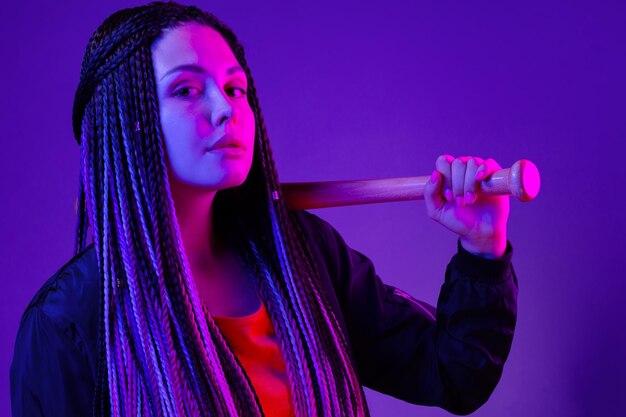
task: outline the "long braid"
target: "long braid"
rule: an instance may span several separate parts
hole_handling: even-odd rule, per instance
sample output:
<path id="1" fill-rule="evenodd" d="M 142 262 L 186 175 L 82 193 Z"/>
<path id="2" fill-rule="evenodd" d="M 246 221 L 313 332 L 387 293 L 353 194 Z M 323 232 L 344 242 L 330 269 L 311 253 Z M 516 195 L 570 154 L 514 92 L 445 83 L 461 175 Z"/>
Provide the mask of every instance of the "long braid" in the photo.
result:
<path id="1" fill-rule="evenodd" d="M 174 210 L 170 209 L 161 209 L 168 206 L 173 208 L 173 202 L 171 196 L 167 196 L 168 202 L 159 202 L 153 205 L 164 218 L 163 222 L 167 224 L 177 224 L 176 220 L 172 218 L 166 218 L 166 216 L 174 216 Z M 155 88 L 150 84 L 153 80 L 150 55 L 146 54 L 143 58 L 144 67 L 139 74 L 148 74 L 151 76 L 146 76 L 146 80 L 149 84 L 147 89 L 151 91 Z M 160 141 L 152 142 L 151 152 L 157 154 L 158 158 L 148 158 L 149 161 L 157 160 L 158 161 L 163 161 L 163 151 Z M 149 98 L 149 103 L 152 107 L 143 113 L 149 116 L 157 113 L 158 108 L 153 96 Z M 157 184 L 157 189 L 160 187 L 165 187 L 166 179 L 164 175 L 165 171 L 165 166 L 162 162 L 159 167 L 164 174 L 149 175 L 149 177 L 155 177 L 161 179 L 162 185 Z M 194 307 L 201 311 L 201 304 L 196 295 L 196 299 L 187 300 L 190 297 L 184 297 L 188 302 L 189 310 L 193 310 Z M 176 259 L 171 250 L 172 244 L 164 246 L 170 251 L 168 255 L 168 259 Z M 166 229 L 164 235 L 166 240 L 172 241 L 170 229 Z M 199 322 L 199 328 L 202 332 L 202 327 L 204 327 L 204 334 L 208 334 L 208 330 L 206 326 L 202 326 L 203 322 Z M 189 277 L 191 273 L 183 274 L 181 268 L 177 265 L 179 269 L 179 276 L 185 277 Z M 214 378 L 220 378 L 225 382 L 225 377 L 222 372 L 217 374 Z M 227 384 L 224 382 L 218 384 L 222 390 L 227 390 Z M 157 130 L 159 125 L 148 120 L 147 122 L 149 126 L 155 126 Z M 157 193 L 156 191 L 151 195 L 162 197 L 164 193 Z M 212 368 L 203 372 L 211 374 L 215 373 Z M 197 291 L 187 290 L 190 295 L 197 294 Z M 158 130 L 153 137 L 160 137 L 160 133 Z M 202 340 L 202 342 L 211 338 L 205 336 Z M 180 236 L 177 236 L 177 240 L 180 240 Z M 215 381 L 211 385 L 216 386 Z M 229 413 L 233 414 L 232 408 Z M 187 287 L 190 285 L 188 281 Z M 214 332 L 217 330 L 215 326 Z M 177 233 L 179 231 L 173 230 Z M 203 350 L 201 353 L 205 353 Z M 232 399 L 231 406 L 232 407 Z"/>
<path id="2" fill-rule="evenodd" d="M 123 416 L 138 415 L 263 416 L 259 401 L 247 375 L 200 298 L 184 251 L 167 174 L 150 46 L 166 29 L 191 20 L 217 29 L 231 47 L 249 80 L 248 99 L 256 118 L 255 147 L 251 172 L 243 186 L 218 192 L 214 200 L 215 231 L 234 244 L 266 307 L 283 353 L 296 416 L 369 416 L 365 397 L 353 367 L 348 344 L 322 288 L 303 232 L 284 204 L 264 122 L 243 48 L 231 30 L 214 16 L 195 7 L 155 1 L 145 6 L 122 10 L 107 18 L 89 40 L 75 98 L 73 119 L 75 136 L 81 145 L 81 160 L 75 246 L 76 253 L 84 249 L 87 230 L 90 223 L 101 277 L 100 356 L 93 414 Z"/>
<path id="3" fill-rule="evenodd" d="M 162 296 L 165 286 L 163 275 L 158 272 L 162 270 L 161 251 L 155 251 L 150 239 L 146 239 L 147 236 L 154 236 L 155 246 L 161 248 L 160 235 L 152 232 L 156 227 L 155 212 L 151 209 L 154 205 L 148 204 L 150 222 L 148 223 L 144 220 L 144 216 L 138 215 L 137 219 L 141 224 L 143 233 L 139 233 L 143 246 L 147 250 L 155 274 L 158 274 L 160 288 Z M 134 213 L 145 213 L 141 198 L 151 194 L 146 191 L 144 182 L 139 183 L 138 178 L 147 178 L 148 175 L 144 164 L 138 164 L 135 160 L 139 159 L 136 148 L 130 149 L 127 140 L 123 142 L 127 159 L 132 161 L 129 166 L 131 173 L 131 182 L 134 195 L 139 197 L 130 199 L 137 204 L 134 208 Z M 195 373 L 187 347 L 184 335 L 177 320 L 172 320 L 175 327 L 178 343 L 173 343 L 168 337 L 170 352 L 172 347 L 181 351 L 187 365 L 191 370 L 192 374 L 186 382 L 188 384 L 196 382 L 193 387 L 198 395 L 200 395 Z M 136 121 L 133 130 L 132 134 L 137 136 L 136 140 L 140 138 L 139 134 L 142 124 L 147 125 L 144 119 L 142 122 Z M 135 86 L 133 77 L 127 77 L 131 80 L 122 79 L 121 83 L 123 86 L 127 82 L 131 82 L 133 91 L 141 92 L 139 85 Z M 165 297 L 165 303 L 168 307 L 170 319 L 173 315 L 171 297 Z M 139 116 L 148 113 L 143 110 L 130 115 L 130 120 L 139 120 Z M 132 56 L 130 62 L 130 71 L 134 71 L 137 60 Z M 141 109 L 138 105 L 138 94 L 133 95 L 135 104 L 134 109 Z M 180 364 L 176 360 L 174 366 L 176 373 L 180 372 Z M 198 415 L 197 405 L 191 402 L 192 411 Z M 120 99 L 120 107 L 125 106 L 124 102 Z M 135 163 L 140 173 L 135 172 Z M 122 125 L 131 125 L 130 121 L 124 124 Z M 151 195 L 156 194 L 153 190 Z"/>
<path id="4" fill-rule="evenodd" d="M 84 178 L 81 171 L 79 175 L 79 188 L 78 197 L 76 201 L 76 209 L 77 217 L 75 229 L 75 236 L 74 253 L 79 253 L 86 244 L 87 230 L 86 207 Z"/>
<path id="5" fill-rule="evenodd" d="M 159 300 L 150 304 L 156 307 L 156 315 L 160 323 L 163 324 L 165 333 L 160 340 L 162 344 L 156 343 L 159 358 L 165 356 L 164 351 L 166 348 L 171 356 L 173 349 L 169 318 L 165 316 L 164 309 L 158 307 L 169 304 L 169 299 L 164 293 L 161 276 L 159 276 L 159 295 L 156 295 L 154 286 L 148 286 L 149 294 L 151 301 Z M 123 213 L 121 224 L 120 233 L 126 232 L 125 238 L 122 242 L 121 248 L 126 248 L 131 241 L 129 220 L 130 216 L 126 202 L 131 197 L 127 195 L 125 187 L 125 181 L 120 181 L 118 176 L 118 180 L 116 185 L 118 193 L 118 200 L 121 206 L 119 210 Z M 161 363 L 165 388 L 176 397 L 175 402 L 172 398 L 173 407 L 177 414 L 181 414 L 180 408 L 183 407 L 183 402 L 180 396 L 176 392 L 172 392 L 171 383 L 179 384 L 178 376 L 168 368 L 168 363 Z M 122 169 L 120 159 L 121 152 L 117 147 L 117 141 L 113 140 L 113 154 L 116 156 L 115 161 L 115 166 L 117 175 L 124 175 L 125 172 L 132 171 L 132 168 L 126 169 Z M 135 266 L 133 251 L 129 251 L 128 255 L 124 258 L 130 259 L 130 266 L 125 262 L 129 278 L 139 273 Z M 113 136 L 123 142 L 127 142 L 127 135 L 123 128 L 121 134 Z M 125 126 L 124 111 L 120 111 L 120 118 L 121 126 Z M 172 367 L 176 369 L 178 363 L 176 356 L 172 356 Z M 123 110 L 123 102 L 118 99 L 118 105 Z M 139 236 L 143 236 L 140 232 Z"/>
<path id="6" fill-rule="evenodd" d="M 274 199 L 276 207 L 279 211 L 279 215 L 286 232 L 272 234 L 280 238 L 281 234 L 291 237 L 285 240 L 293 246 L 289 252 L 300 256 L 294 261 L 298 266 L 298 270 L 307 271 L 302 280 L 296 280 L 296 283 L 305 282 L 310 286 L 312 291 L 303 290 L 304 297 L 309 299 L 297 308 L 304 309 L 314 304 L 310 298 L 310 294 L 317 295 L 317 301 L 322 303 L 322 307 L 315 310 L 319 313 L 323 313 L 329 321 L 327 312 L 332 313 L 331 307 L 323 295 L 319 283 L 319 279 L 312 266 L 312 262 L 306 262 L 307 258 L 303 253 L 310 253 L 309 249 L 299 250 L 302 246 L 306 247 L 306 242 L 298 237 L 304 235 L 300 229 L 296 235 L 292 228 L 298 227 L 297 222 L 290 222 L 289 217 L 279 185 L 278 176 L 272 161 L 271 150 L 267 141 L 263 141 L 264 148 L 262 153 L 265 157 L 263 171 L 270 174 L 267 193 L 279 197 Z M 332 323 L 321 326 L 316 334 L 324 335 L 328 331 L 333 331 L 334 344 L 339 343 L 341 348 L 339 349 L 340 359 L 331 369 L 347 369 L 351 371 L 349 375 L 350 383 L 344 382 L 343 387 L 350 386 L 358 386 L 358 391 L 351 394 L 350 399 L 359 407 L 359 413 L 365 413 L 366 406 L 361 398 L 365 398 L 357 377 L 349 363 L 349 348 L 347 342 L 343 339 L 338 322 L 331 313 Z M 251 97 L 257 110 L 255 113 L 258 120 L 257 122 L 263 131 L 265 131 L 264 121 L 256 100 L 257 95 L 251 78 L 248 89 L 253 91 Z M 316 275 L 307 280 L 308 273 Z M 349 392 L 339 398 L 343 400 Z M 317 323 L 325 322 L 318 318 Z M 327 339 L 328 346 L 333 346 Z M 344 404 L 342 409 L 346 409 L 347 404 Z M 270 216 L 274 222 L 275 216 Z M 336 402 L 332 405 L 337 406 Z"/>
<path id="7" fill-rule="evenodd" d="M 264 216 L 259 216 L 256 222 L 263 223 L 262 236 L 274 236 L 274 242 L 268 242 L 271 246 L 266 251 L 266 256 L 274 261 L 270 267 L 272 272 L 270 278 L 274 276 L 282 276 L 278 283 L 273 283 L 274 291 L 278 291 L 278 285 L 282 291 L 276 295 L 288 303 L 287 308 L 283 309 L 282 315 L 272 315 L 273 311 L 269 311 L 276 330 L 283 328 L 297 328 L 299 331 L 293 335 L 296 349 L 284 349 L 289 346 L 283 346 L 283 351 L 287 359 L 287 369 L 292 364 L 298 364 L 299 378 L 290 378 L 290 387 L 295 396 L 296 415 L 318 415 L 324 409 L 319 398 L 319 390 L 315 388 L 312 375 L 316 375 L 320 367 L 310 366 L 311 352 L 304 348 L 309 344 L 316 343 L 314 338 L 307 338 L 307 332 L 301 327 L 309 323 L 301 321 L 301 313 L 303 309 L 290 303 L 293 299 L 293 293 L 289 291 L 286 282 L 293 278 L 285 275 L 287 268 L 280 242 L 276 241 L 277 235 L 284 233 L 280 229 L 273 210 L 274 199 L 278 197 L 278 204 L 282 199 L 278 186 L 279 182 L 267 136 L 265 124 L 257 99 L 257 94 L 253 79 L 249 75 L 248 80 L 248 89 L 251 105 L 254 111 L 258 129 L 257 133 L 260 138 L 260 167 L 253 166 L 252 171 L 259 170 L 261 176 L 265 177 L 263 186 L 265 190 Z M 243 51 L 236 46 L 235 51 L 243 68 L 248 68 Z"/>
<path id="8" fill-rule="evenodd" d="M 172 304 L 170 298 L 167 294 L 166 284 L 162 274 L 159 273 L 162 269 L 160 257 L 156 256 L 151 240 L 146 238 L 150 233 L 143 216 L 136 216 L 136 220 L 141 225 L 142 233 L 138 233 L 138 239 L 141 243 L 137 249 L 143 248 L 147 250 L 153 272 L 158 275 L 160 303 L 167 306 L 167 310 L 168 316 L 162 319 L 166 325 L 166 341 L 168 345 L 168 349 L 173 361 L 173 377 L 176 384 L 183 383 L 187 384 L 191 381 L 178 381 L 181 365 L 173 351 L 180 348 L 183 357 L 188 365 L 191 365 L 191 361 L 177 320 L 172 320 L 176 333 L 177 338 L 182 342 L 176 344 L 173 339 L 170 324 L 170 320 L 173 314 Z M 132 133 L 122 130 L 123 139 L 121 144 L 124 148 L 124 153 L 127 161 L 127 170 L 130 174 L 130 181 L 134 196 L 141 196 L 135 168 L 136 153 L 131 152 L 128 145 L 129 140 L 128 135 L 133 133 L 138 129 L 134 129 Z M 125 102 L 118 97 L 118 105 L 122 110 L 120 114 L 123 127 L 132 124 L 125 119 L 129 113 L 126 108 Z M 143 214 L 144 210 L 141 198 L 131 198 L 128 196 L 129 201 L 134 202 L 133 212 Z M 177 389 L 174 393 L 177 397 L 176 404 L 189 405 L 188 397 L 183 400 Z M 120 80 L 117 86 L 124 85 L 127 81 L 124 76 L 127 71 L 120 71 L 121 75 Z M 160 247 L 159 236 L 155 235 L 156 246 Z M 190 404 L 193 412 L 197 415 L 199 411 Z M 195 376 L 194 374 L 192 380 L 195 381 Z M 144 191 L 143 195 L 147 195 Z"/>
<path id="9" fill-rule="evenodd" d="M 111 236 L 109 212 L 110 201 L 109 197 L 110 189 L 108 185 L 110 176 L 108 140 L 109 140 L 108 118 L 106 114 L 103 120 L 102 154 L 103 164 L 103 191 L 102 222 L 101 226 L 103 240 L 102 245 L 99 249 L 105 283 L 103 299 L 104 303 L 104 307 L 105 327 L 104 332 L 106 342 L 106 362 L 112 365 L 108 367 L 108 377 L 109 381 L 118 381 L 117 370 L 113 356 L 112 350 L 114 341 L 113 331 L 111 328 L 111 318 L 115 315 L 114 287 L 111 282 L 115 279 L 112 273 L 110 265 L 112 259 L 111 246 L 109 243 Z M 119 394 L 117 385 L 110 385 L 111 408 L 115 410 L 119 408 Z M 107 95 L 103 95 L 104 103 L 103 101 L 104 112 L 108 114 Z"/>
<path id="10" fill-rule="evenodd" d="M 81 144 L 81 174 L 84 180 L 87 210 L 90 217 L 89 224 L 98 225 L 98 205 L 96 201 L 99 191 L 95 191 L 99 181 L 93 171 L 101 172 L 100 162 L 97 167 L 94 163 L 94 154 L 99 152 L 99 146 L 91 146 L 89 138 L 91 134 L 101 135 L 101 104 L 98 100 L 86 108 L 82 129 Z M 107 369 L 105 361 L 99 360 L 93 411 L 95 415 L 108 415 L 110 402 L 108 391 L 103 389 Z M 106 350 L 106 344 L 101 331 L 98 338 L 99 342 L 99 358 L 104 357 Z M 103 330 L 105 317 L 104 312 L 104 304 L 101 300 L 99 304 L 99 328 Z M 96 248 L 100 248 L 100 233 L 92 233 L 93 238 Z M 104 292 L 105 280 L 100 279 L 100 295 Z M 97 249 L 98 264 L 101 265 L 99 252 Z M 97 86 L 96 93 L 101 89 Z M 100 275 L 102 275 L 101 268 L 99 268 Z"/>

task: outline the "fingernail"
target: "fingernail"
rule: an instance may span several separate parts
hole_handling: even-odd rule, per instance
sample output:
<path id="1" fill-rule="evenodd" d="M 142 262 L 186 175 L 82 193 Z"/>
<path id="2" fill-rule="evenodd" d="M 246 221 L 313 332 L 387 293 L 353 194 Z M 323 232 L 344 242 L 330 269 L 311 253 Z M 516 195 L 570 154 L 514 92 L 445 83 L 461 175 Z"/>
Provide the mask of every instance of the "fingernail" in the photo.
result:
<path id="1" fill-rule="evenodd" d="M 473 193 L 469 192 L 466 192 L 465 199 L 466 203 L 471 203 L 473 199 Z"/>
<path id="2" fill-rule="evenodd" d="M 456 203 L 458 206 L 462 206 L 464 202 L 463 198 L 461 196 L 457 196 L 456 199 Z"/>
<path id="3" fill-rule="evenodd" d="M 434 170 L 430 178 L 430 182 L 433 184 L 437 181 L 438 177 L 437 170 Z"/>
<path id="4" fill-rule="evenodd" d="M 446 189 L 444 193 L 446 200 L 451 201 L 453 200 L 453 195 L 451 190 L 450 189 Z"/>

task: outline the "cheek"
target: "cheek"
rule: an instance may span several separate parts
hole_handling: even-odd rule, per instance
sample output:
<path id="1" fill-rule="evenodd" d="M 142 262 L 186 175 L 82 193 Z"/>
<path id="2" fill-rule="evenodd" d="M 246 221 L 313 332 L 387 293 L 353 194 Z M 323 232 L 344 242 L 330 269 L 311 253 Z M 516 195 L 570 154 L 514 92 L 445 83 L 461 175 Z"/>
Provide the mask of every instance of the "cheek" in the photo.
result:
<path id="1" fill-rule="evenodd" d="M 165 106 L 160 107 L 160 122 L 162 131 L 166 144 L 173 142 L 172 135 L 176 132 L 173 128 L 176 119 L 173 115 L 171 111 Z"/>
<path id="2" fill-rule="evenodd" d="M 188 145 L 184 140 L 189 134 L 178 121 L 180 120 L 170 113 L 161 118 L 161 127 L 162 131 L 164 152 L 166 153 L 167 160 L 176 171 L 180 171 L 181 167 L 185 166 L 187 162 L 186 159 L 190 156 L 188 151 L 184 148 Z"/>
<path id="3" fill-rule="evenodd" d="M 168 150 L 174 151 L 174 148 L 181 148 L 182 145 L 188 142 L 184 138 L 189 138 L 194 129 L 194 121 L 185 116 L 181 111 L 173 106 L 163 106 L 160 111 L 160 123 L 165 143 L 167 146 Z"/>
<path id="4" fill-rule="evenodd" d="M 256 129 L 255 117 L 254 113 L 251 108 L 247 106 L 244 112 L 243 116 L 243 120 L 244 126 L 241 127 L 246 137 L 250 143 L 254 143 L 255 127 Z"/>

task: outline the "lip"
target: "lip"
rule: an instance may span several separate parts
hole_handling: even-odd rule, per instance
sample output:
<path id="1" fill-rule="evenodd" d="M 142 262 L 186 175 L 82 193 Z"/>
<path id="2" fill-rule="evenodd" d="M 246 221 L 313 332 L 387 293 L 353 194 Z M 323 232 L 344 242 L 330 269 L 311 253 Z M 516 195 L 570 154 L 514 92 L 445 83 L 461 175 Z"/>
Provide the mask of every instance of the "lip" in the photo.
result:
<path id="1" fill-rule="evenodd" d="M 246 151 L 242 148 L 236 147 L 221 147 L 209 150 L 208 150 L 204 153 L 209 154 L 219 154 L 233 156 L 239 156 L 244 154 L 245 152 Z"/>
<path id="2" fill-rule="evenodd" d="M 228 149 L 234 149 L 245 150 L 245 146 L 238 138 L 234 136 L 229 134 L 225 134 L 217 141 L 207 148 L 207 151 L 212 151 Z M 229 148 L 233 146 L 235 148 Z"/>

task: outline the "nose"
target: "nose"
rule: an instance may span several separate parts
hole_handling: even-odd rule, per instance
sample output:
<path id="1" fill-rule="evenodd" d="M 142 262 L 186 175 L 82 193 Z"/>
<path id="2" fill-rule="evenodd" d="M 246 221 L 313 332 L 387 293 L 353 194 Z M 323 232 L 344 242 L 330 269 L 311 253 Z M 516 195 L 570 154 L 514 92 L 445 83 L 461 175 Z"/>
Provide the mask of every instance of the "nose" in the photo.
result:
<path id="1" fill-rule="evenodd" d="M 232 120 L 231 124 L 236 122 L 237 113 L 227 96 L 225 96 L 216 86 L 208 95 L 208 115 L 212 125 L 217 128 L 227 124 L 229 120 Z"/>

